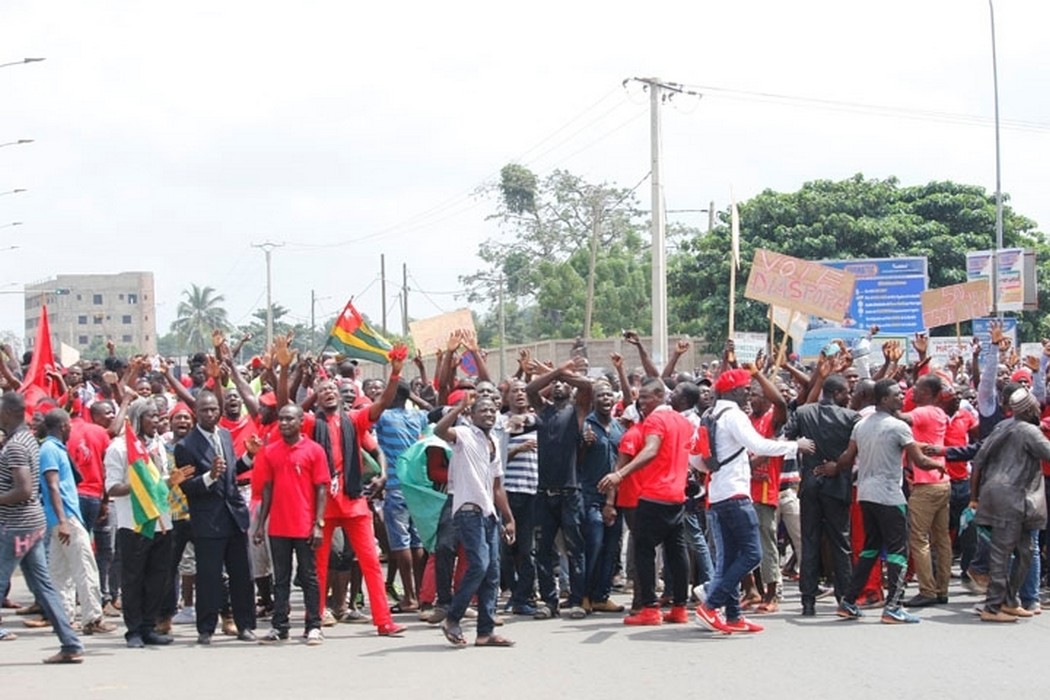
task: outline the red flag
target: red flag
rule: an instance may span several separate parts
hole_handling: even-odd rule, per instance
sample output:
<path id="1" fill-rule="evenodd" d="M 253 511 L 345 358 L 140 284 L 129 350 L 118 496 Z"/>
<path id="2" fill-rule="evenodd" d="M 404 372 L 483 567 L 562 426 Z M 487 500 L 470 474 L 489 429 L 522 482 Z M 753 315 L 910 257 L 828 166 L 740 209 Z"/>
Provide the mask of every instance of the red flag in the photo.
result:
<path id="1" fill-rule="evenodd" d="M 35 343 L 33 348 L 31 361 L 19 390 L 25 397 L 27 416 L 31 414 L 37 403 L 42 399 L 58 397 L 58 388 L 52 380 L 46 374 L 47 370 L 54 370 L 55 364 L 46 305 L 41 308 L 41 314 Z"/>

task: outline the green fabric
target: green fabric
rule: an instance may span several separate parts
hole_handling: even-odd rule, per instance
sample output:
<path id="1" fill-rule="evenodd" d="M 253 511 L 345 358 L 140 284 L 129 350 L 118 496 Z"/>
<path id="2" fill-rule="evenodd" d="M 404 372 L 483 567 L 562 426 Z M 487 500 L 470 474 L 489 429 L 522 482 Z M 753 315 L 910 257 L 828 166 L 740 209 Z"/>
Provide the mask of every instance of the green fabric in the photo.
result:
<path id="1" fill-rule="evenodd" d="M 403 496 L 424 547 L 428 552 L 434 552 L 436 545 L 438 521 L 448 496 L 436 489 L 427 474 L 426 449 L 432 446 L 444 448 L 447 459 L 451 457 L 451 450 L 446 442 L 432 435 L 432 426 L 427 426 L 425 436 L 405 450 L 397 460 L 396 471 Z"/>

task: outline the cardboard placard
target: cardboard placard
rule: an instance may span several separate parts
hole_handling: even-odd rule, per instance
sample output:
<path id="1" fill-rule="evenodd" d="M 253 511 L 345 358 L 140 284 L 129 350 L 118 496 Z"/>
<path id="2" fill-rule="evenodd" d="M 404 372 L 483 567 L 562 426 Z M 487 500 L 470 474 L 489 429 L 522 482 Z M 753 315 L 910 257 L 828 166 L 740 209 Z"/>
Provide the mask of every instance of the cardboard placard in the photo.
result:
<path id="1" fill-rule="evenodd" d="M 777 306 L 839 322 L 845 320 L 853 295 L 856 277 L 850 272 L 762 249 L 756 249 L 745 293 L 745 297 Z"/>
<path id="2" fill-rule="evenodd" d="M 989 284 L 987 280 L 977 280 L 923 292 L 921 296 L 923 321 L 927 328 L 933 328 L 970 320 L 987 315 L 990 310 Z"/>
<path id="3" fill-rule="evenodd" d="M 768 339 L 766 335 L 762 333 L 743 332 L 737 331 L 733 335 L 736 358 L 739 363 L 753 363 L 757 356 L 758 352 L 766 349 Z"/>
<path id="4" fill-rule="evenodd" d="M 472 314 L 468 308 L 459 310 L 417 321 L 412 321 L 409 325 L 410 331 L 415 347 L 421 351 L 424 356 L 432 355 L 438 350 L 446 350 L 449 334 L 459 329 L 475 332 Z"/>

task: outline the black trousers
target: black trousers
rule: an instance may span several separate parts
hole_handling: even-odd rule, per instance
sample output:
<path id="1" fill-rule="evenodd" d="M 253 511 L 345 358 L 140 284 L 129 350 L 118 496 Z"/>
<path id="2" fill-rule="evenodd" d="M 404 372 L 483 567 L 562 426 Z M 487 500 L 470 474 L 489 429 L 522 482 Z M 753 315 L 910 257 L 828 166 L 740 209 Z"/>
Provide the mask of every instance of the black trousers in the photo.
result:
<path id="1" fill-rule="evenodd" d="M 688 593 L 688 556 L 686 546 L 684 515 L 684 504 L 670 504 L 639 500 L 634 516 L 635 569 L 640 591 L 639 603 L 644 606 L 653 606 L 657 605 L 656 586 L 656 547 L 662 544 L 664 548 L 664 558 L 671 576 L 672 602 L 674 606 L 686 606 Z"/>
<path id="2" fill-rule="evenodd" d="M 173 520 L 171 533 L 172 541 L 172 561 L 171 570 L 161 612 L 161 618 L 173 617 L 177 610 L 177 583 L 179 576 L 178 568 L 188 543 L 193 542 L 192 528 L 189 519 Z"/>
<path id="3" fill-rule="evenodd" d="M 900 606 L 904 590 L 904 580 L 907 563 L 907 518 L 905 505 L 887 505 L 864 501 L 860 501 L 865 533 L 865 542 L 853 572 L 850 588 L 844 599 L 852 604 L 863 589 L 881 549 L 885 548 L 886 554 L 888 589 L 885 608 L 895 608 Z"/>
<path id="4" fill-rule="evenodd" d="M 299 578 L 302 585 L 305 609 L 305 630 L 320 629 L 321 625 L 319 588 L 315 563 L 315 553 L 307 538 L 294 538 L 269 536 L 274 574 L 274 605 L 271 622 L 274 629 L 286 636 L 290 628 L 289 618 L 292 570 L 292 557 L 294 552 Z"/>
<path id="5" fill-rule="evenodd" d="M 229 580 L 229 591 L 234 620 L 239 631 L 255 629 L 254 585 L 249 560 L 247 534 L 239 531 L 226 537 L 214 538 L 196 538 L 194 542 L 197 566 L 197 633 L 214 634 L 219 613 L 224 601 L 224 591 L 222 574 L 225 567 Z"/>
<path id="6" fill-rule="evenodd" d="M 122 526 L 117 533 L 117 542 L 121 552 L 122 612 L 127 631 L 126 637 L 152 632 L 159 617 L 170 577 L 173 539 L 171 532 L 156 532 L 151 539 Z"/>
<path id="7" fill-rule="evenodd" d="M 840 600 L 848 591 L 852 568 L 849 530 L 850 524 L 850 504 L 811 489 L 800 492 L 800 513 L 802 538 L 799 587 L 803 602 L 813 602 L 816 597 L 821 566 L 822 539 L 826 537 L 832 559 L 835 596 Z"/>

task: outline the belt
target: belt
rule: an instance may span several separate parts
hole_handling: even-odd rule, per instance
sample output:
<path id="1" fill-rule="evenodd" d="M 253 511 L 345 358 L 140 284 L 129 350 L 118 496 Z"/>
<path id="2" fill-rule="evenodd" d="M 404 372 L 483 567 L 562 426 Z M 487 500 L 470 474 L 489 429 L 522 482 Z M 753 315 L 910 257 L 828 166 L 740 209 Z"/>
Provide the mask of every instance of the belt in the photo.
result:
<path id="1" fill-rule="evenodd" d="M 483 512 L 482 508 L 478 505 L 473 503 L 466 503 L 459 507 L 456 512 L 468 512 L 481 513 Z"/>
<path id="2" fill-rule="evenodd" d="M 574 493 L 580 490 L 578 487 L 565 487 L 567 488 L 549 489 L 539 489 L 539 492 L 549 496 L 560 495 L 566 495 Z"/>

